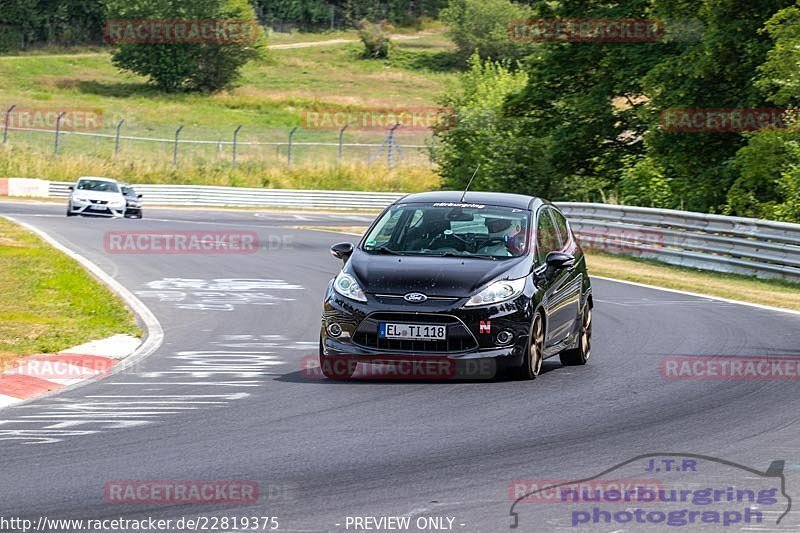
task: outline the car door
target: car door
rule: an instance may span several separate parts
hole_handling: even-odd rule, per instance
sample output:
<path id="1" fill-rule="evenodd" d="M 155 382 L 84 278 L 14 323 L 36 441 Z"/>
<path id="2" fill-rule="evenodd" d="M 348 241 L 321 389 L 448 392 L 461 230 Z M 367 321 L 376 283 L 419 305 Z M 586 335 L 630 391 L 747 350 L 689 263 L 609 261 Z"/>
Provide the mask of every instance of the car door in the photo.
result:
<path id="1" fill-rule="evenodd" d="M 568 250 L 568 240 L 561 236 L 550 208 L 544 205 L 539 211 L 537 218 L 537 230 L 536 249 L 538 268 L 542 274 L 538 282 L 544 286 L 545 290 L 543 305 L 546 314 L 547 322 L 545 342 L 546 347 L 553 347 L 566 342 L 574 329 L 580 297 L 580 281 L 576 282 L 576 269 L 572 267 L 552 272 L 546 273 L 545 268 L 547 253 Z"/>
<path id="2" fill-rule="evenodd" d="M 582 289 L 584 281 L 582 270 L 578 264 L 582 258 L 579 254 L 580 250 L 569 229 L 568 223 L 562 213 L 555 209 L 549 209 L 559 235 L 560 251 L 575 256 L 576 260 L 574 265 L 564 271 L 563 300 L 562 308 L 564 313 L 565 329 L 564 337 L 571 343 L 572 339 L 568 336 L 576 332 L 580 319 L 579 315 L 582 296 Z"/>

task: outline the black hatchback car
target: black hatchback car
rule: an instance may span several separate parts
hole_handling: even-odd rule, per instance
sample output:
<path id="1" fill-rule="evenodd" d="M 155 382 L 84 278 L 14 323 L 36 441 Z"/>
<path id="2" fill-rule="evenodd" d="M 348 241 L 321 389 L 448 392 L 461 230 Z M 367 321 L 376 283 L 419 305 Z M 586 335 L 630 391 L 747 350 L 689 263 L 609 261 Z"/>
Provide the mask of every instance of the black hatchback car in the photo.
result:
<path id="1" fill-rule="evenodd" d="M 341 271 L 330 283 L 325 296 L 320 343 L 320 365 L 324 376 L 338 380 L 353 377 L 358 362 L 374 365 L 422 364 L 417 368 L 424 372 L 434 362 L 452 368 L 472 362 L 490 362 L 494 372 L 508 369 L 524 379 L 535 379 L 540 373 L 543 360 L 558 354 L 563 365 L 584 365 L 590 356 L 593 306 L 590 281 L 582 250 L 562 213 L 553 204 L 537 198 L 515 194 L 468 192 L 434 192 L 408 195 L 392 204 L 375 220 L 357 246 L 344 242 L 331 247 L 332 254 L 345 262 Z M 449 376 L 475 377 L 455 372 Z"/>

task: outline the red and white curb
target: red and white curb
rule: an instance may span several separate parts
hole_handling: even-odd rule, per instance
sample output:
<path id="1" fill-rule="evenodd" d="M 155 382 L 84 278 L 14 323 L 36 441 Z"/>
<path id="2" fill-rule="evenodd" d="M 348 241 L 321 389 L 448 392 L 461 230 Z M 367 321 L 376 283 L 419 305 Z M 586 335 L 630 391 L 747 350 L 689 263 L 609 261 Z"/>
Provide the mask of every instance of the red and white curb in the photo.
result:
<path id="1" fill-rule="evenodd" d="M 140 339 L 127 335 L 117 335 L 106 339 L 94 341 L 51 355 L 36 355 L 23 358 L 16 362 L 15 366 L 0 373 L 0 408 L 17 404 L 85 381 L 99 378 L 109 374 L 120 361 L 133 353 L 142 344 Z"/>

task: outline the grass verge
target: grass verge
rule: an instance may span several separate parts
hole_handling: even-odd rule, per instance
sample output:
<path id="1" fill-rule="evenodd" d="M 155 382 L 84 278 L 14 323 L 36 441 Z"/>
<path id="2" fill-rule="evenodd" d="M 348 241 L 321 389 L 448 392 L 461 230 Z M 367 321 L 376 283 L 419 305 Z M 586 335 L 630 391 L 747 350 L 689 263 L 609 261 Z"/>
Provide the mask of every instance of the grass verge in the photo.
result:
<path id="1" fill-rule="evenodd" d="M 0 369 L 17 357 L 42 353 L 52 353 L 96 339 L 105 338 L 115 334 L 143 335 L 133 315 L 121 301 L 73 260 L 48 245 L 35 235 L 5 219 L 0 218 Z"/>
<path id="2" fill-rule="evenodd" d="M 402 166 L 392 169 L 381 163 L 369 164 L 350 163 L 334 164 L 308 162 L 288 167 L 285 163 L 275 164 L 268 161 L 249 161 L 233 167 L 227 162 L 188 161 L 177 169 L 165 164 L 143 159 L 121 164 L 109 158 L 66 154 L 55 157 L 44 157 L 32 150 L 0 147 L 0 176 L 28 177 L 73 182 L 80 176 L 103 176 L 130 183 L 147 184 L 205 185 L 262 188 L 401 192 L 416 192 L 439 189 L 442 180 L 430 166 Z M 6 158 L 2 157 L 4 152 L 10 155 Z"/>
<path id="3" fill-rule="evenodd" d="M 741 275 L 717 273 L 670 265 L 653 260 L 642 259 L 625 256 L 615 256 L 593 252 L 586 252 L 587 264 L 591 275 L 605 277 L 691 292 L 746 302 L 800 311 L 800 285 L 780 280 L 763 280 Z M 300 229 L 362 236 L 367 227 L 351 226 L 334 227 L 326 226 L 296 226 Z"/>

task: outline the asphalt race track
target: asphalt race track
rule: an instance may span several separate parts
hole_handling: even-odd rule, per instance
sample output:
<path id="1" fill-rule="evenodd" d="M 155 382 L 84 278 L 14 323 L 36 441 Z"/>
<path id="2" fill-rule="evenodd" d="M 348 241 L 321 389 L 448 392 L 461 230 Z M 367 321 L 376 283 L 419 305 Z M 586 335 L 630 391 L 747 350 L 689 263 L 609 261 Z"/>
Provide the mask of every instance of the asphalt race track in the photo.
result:
<path id="1" fill-rule="evenodd" d="M 281 531 L 346 531 L 347 516 L 452 517 L 454 531 L 509 531 L 513 480 L 575 480 L 590 477 L 638 455 L 662 452 L 709 455 L 764 471 L 774 460 L 785 460 L 786 491 L 795 503 L 783 522 L 724 530 L 800 531 L 800 391 L 797 380 L 684 381 L 663 379 L 658 370 L 661 358 L 672 355 L 800 355 L 800 316 L 596 279 L 593 357 L 586 367 L 562 367 L 556 358 L 545 361 L 543 375 L 534 381 L 446 382 L 387 380 L 333 382 L 303 372 L 305 358 L 316 358 L 322 293 L 341 265 L 327 252 L 331 243 L 354 238 L 291 226 L 364 225 L 369 216 L 232 211 L 146 210 L 144 220 L 65 218 L 63 205 L 0 203 L 0 213 L 28 222 L 100 266 L 138 296 L 158 317 L 166 336 L 158 351 L 134 366 L 98 382 L 0 412 L 0 499 L 3 516 L 63 518 L 175 518 L 191 516 L 278 516 Z M 250 480 L 262 487 L 259 502 L 240 508 L 222 505 L 118 505 L 104 501 L 104 486 L 112 480 Z M 256 231 L 262 248 L 257 253 L 242 255 L 170 254 L 108 254 L 103 247 L 107 230 L 164 230 L 226 229 Z M 518 505 L 521 531 L 638 531 L 637 527 L 603 526 L 576 528 L 557 516 L 558 506 Z"/>

